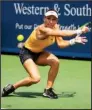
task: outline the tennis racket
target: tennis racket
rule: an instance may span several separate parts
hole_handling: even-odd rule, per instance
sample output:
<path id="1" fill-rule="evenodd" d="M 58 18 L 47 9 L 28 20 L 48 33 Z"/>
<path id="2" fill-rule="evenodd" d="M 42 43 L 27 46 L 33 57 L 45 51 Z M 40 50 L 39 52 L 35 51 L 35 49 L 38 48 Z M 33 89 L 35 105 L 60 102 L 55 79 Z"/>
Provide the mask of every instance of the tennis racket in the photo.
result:
<path id="1" fill-rule="evenodd" d="M 91 32 L 92 30 L 92 23 L 90 22 L 86 22 L 86 23 L 79 27 L 78 29 L 81 29 L 85 26 L 89 28 L 88 32 Z M 82 35 L 80 34 L 76 35 L 78 36 Z"/>
<path id="2" fill-rule="evenodd" d="M 85 26 L 89 28 L 89 33 L 92 29 L 92 23 L 90 22 L 86 22 L 86 23 L 79 27 L 79 29 L 81 29 Z"/>

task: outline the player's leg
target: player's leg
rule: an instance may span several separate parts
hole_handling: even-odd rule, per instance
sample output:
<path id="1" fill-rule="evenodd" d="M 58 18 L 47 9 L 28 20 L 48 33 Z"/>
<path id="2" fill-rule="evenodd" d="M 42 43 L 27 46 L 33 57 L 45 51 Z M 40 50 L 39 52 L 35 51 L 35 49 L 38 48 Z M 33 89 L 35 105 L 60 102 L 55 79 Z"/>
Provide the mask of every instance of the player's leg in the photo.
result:
<path id="1" fill-rule="evenodd" d="M 2 95 L 2 96 L 6 96 L 11 93 L 16 89 L 23 86 L 30 86 L 30 85 L 38 83 L 40 81 L 40 77 L 38 69 L 34 62 L 33 63 L 32 59 L 29 59 L 24 62 L 24 66 L 27 71 L 29 75 L 29 76 L 19 81 L 14 84 L 13 85 L 9 84 L 3 88 Z"/>
<path id="2" fill-rule="evenodd" d="M 34 57 L 30 54 L 30 52 L 24 49 L 25 50 L 21 50 L 21 53 L 20 58 L 22 63 L 24 67 L 28 73 L 28 77 L 24 78 L 24 79 L 19 81 L 16 83 L 12 85 L 10 84 L 4 87 L 2 92 L 2 96 L 6 96 L 11 93 L 16 89 L 19 87 L 25 86 L 29 86 L 33 84 L 38 83 L 40 81 L 40 77 L 39 72 L 37 66 L 34 62 L 32 58 Z"/>
<path id="3" fill-rule="evenodd" d="M 40 80 L 40 76 L 37 66 L 32 59 L 27 59 L 24 63 L 23 65 L 29 75 L 28 77 L 24 78 L 24 79 L 19 81 L 13 85 L 15 89 L 16 88 L 23 86 L 29 86 L 33 84 L 38 83 Z"/>
<path id="4" fill-rule="evenodd" d="M 50 67 L 50 69 L 48 75 L 47 85 L 45 91 L 46 94 L 43 94 L 47 96 L 48 94 L 48 97 L 53 98 L 57 98 L 57 96 L 52 90 L 53 85 L 58 72 L 59 66 L 59 59 L 54 55 L 48 52 L 43 52 L 43 55 L 42 53 L 38 59 L 37 59 L 36 63 L 39 65 L 49 65 Z"/>

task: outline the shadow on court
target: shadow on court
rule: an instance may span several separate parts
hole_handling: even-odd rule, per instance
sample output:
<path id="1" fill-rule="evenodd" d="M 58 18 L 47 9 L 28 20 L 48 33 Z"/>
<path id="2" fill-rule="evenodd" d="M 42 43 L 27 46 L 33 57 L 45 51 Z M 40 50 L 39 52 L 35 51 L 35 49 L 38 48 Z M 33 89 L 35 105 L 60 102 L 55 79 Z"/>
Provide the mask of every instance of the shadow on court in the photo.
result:
<path id="1" fill-rule="evenodd" d="M 14 92 L 14 93 L 9 95 L 8 97 L 20 97 L 33 98 L 43 97 L 42 94 L 44 93 L 34 92 Z M 66 98 L 73 97 L 76 95 L 76 92 L 63 92 L 59 94 L 58 93 L 58 97 Z"/>

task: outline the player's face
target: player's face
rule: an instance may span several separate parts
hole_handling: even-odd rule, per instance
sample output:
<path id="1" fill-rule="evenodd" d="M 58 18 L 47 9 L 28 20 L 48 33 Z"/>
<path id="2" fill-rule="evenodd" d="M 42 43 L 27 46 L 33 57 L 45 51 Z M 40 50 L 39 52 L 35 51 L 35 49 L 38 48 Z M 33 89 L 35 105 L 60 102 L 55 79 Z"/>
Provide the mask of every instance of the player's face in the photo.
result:
<path id="1" fill-rule="evenodd" d="M 50 16 L 48 16 L 44 18 L 44 22 L 46 27 L 52 28 L 56 25 L 54 24 L 57 24 L 58 19 L 54 16 L 52 15 Z"/>

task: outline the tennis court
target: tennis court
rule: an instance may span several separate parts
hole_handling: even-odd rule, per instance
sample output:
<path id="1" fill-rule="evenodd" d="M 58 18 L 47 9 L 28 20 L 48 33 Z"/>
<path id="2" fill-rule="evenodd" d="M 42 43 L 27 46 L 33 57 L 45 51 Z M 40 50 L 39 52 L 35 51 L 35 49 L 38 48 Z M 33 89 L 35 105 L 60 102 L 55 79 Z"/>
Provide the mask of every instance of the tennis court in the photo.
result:
<path id="1" fill-rule="evenodd" d="M 47 73 L 49 69 L 49 66 L 43 67 L 38 67 L 40 71 L 41 76 L 41 80 L 40 83 L 37 84 L 30 87 L 22 87 L 16 90 L 14 94 L 12 94 L 7 97 L 1 98 L 1 108 L 16 109 L 91 109 L 91 61 L 76 60 L 60 59 L 60 66 L 59 73 L 55 82 L 54 88 L 59 97 L 58 99 L 50 99 L 42 97 L 42 94 L 47 82 L 46 83 L 48 74 Z M 27 76 L 27 74 L 23 67 L 22 66 L 17 55 L 3 55 L 5 54 L 1 55 L 1 87 L 5 86 L 7 83 L 11 83 L 12 84 L 23 78 Z"/>

